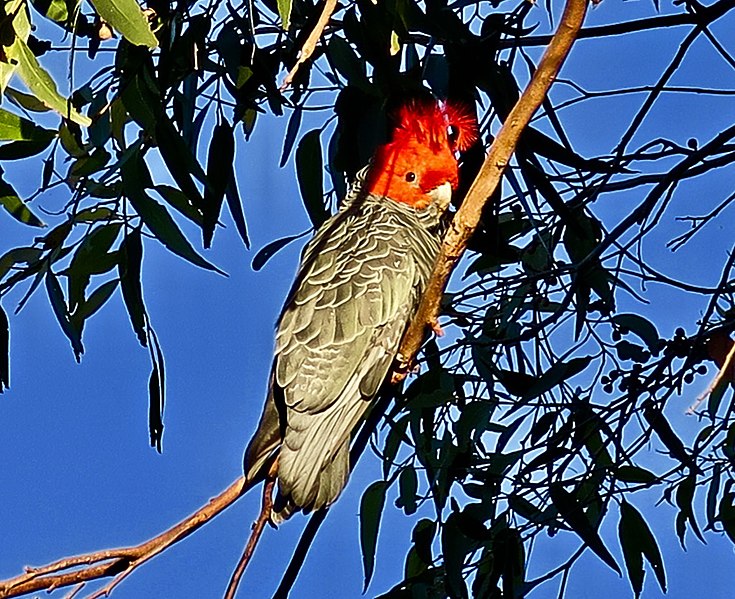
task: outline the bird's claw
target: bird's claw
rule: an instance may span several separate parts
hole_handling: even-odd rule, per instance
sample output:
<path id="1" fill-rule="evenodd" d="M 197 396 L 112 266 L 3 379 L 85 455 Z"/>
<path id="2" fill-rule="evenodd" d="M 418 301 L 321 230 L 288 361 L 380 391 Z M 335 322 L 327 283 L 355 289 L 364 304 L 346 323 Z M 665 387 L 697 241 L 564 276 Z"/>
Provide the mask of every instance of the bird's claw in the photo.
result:
<path id="1" fill-rule="evenodd" d="M 443 337 L 445 334 L 445 332 L 439 323 L 437 318 L 433 318 L 430 324 L 432 330 L 437 337 Z"/>

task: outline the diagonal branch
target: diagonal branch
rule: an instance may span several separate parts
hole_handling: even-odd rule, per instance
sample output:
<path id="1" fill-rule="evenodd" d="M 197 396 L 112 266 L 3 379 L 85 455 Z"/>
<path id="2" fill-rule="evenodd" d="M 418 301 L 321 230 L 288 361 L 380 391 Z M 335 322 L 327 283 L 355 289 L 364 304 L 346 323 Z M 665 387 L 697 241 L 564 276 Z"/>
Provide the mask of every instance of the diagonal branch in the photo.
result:
<path id="1" fill-rule="evenodd" d="M 466 248 L 469 240 L 479 223 L 483 207 L 498 185 L 515 149 L 521 134 L 544 99 L 580 31 L 587 9 L 587 0 L 568 0 L 558 28 L 545 52 L 529 84 L 505 121 L 493 143 L 477 177 L 470 188 L 447 233 L 419 309 L 402 341 L 400 353 L 406 363 L 411 363 L 422 343 L 426 326 L 436 322 L 439 312 L 440 301 L 450 275 Z M 399 375 L 405 377 L 407 369 Z"/>
<path id="2" fill-rule="evenodd" d="M 316 46 L 334 11 L 337 5 L 337 0 L 326 0 L 324 7 L 314 28 L 304 43 L 302 47 L 297 61 L 285 78 L 279 89 L 283 91 L 290 86 L 302 64 L 306 62 L 311 56 L 315 50 Z"/>
<path id="3" fill-rule="evenodd" d="M 187 537 L 227 508 L 243 495 L 260 479 L 248 481 L 243 477 L 239 477 L 230 486 L 200 509 L 171 528 L 153 538 L 138 545 L 89 553 L 63 559 L 39 568 L 27 568 L 24 574 L 0 582 L 0 599 L 15 597 L 44 590 L 49 591 L 68 586 L 82 584 L 89 581 L 112 577 L 112 581 L 99 592 L 106 594 L 135 569 L 171 546 Z M 100 596 L 96 593 L 91 596 Z"/>

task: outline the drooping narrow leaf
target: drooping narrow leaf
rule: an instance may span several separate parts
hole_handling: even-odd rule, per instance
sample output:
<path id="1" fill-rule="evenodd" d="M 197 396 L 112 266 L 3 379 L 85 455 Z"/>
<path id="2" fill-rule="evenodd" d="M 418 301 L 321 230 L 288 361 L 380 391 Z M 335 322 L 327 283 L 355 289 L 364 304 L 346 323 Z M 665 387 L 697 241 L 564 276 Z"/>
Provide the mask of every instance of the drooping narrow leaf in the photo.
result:
<path id="1" fill-rule="evenodd" d="M 663 592 L 666 593 L 666 576 L 662 557 L 657 543 L 650 529 L 640 513 L 630 504 L 623 499 L 620 508 L 621 517 L 619 523 L 618 532 L 627 572 L 636 597 L 642 592 L 644 576 L 643 561 L 644 556 L 649 563 Z"/>
<path id="2" fill-rule="evenodd" d="M 158 45 L 158 41 L 151 30 L 148 20 L 135 0 L 90 0 L 101 18 L 116 30 L 126 39 L 134 45 L 140 45 L 155 49 Z"/>
<path id="3" fill-rule="evenodd" d="M 279 16 L 282 22 L 282 28 L 287 32 L 290 26 L 290 22 L 292 6 L 292 0 L 277 0 L 277 5 Z"/>
<path id="4" fill-rule="evenodd" d="M 233 166 L 235 145 L 232 127 L 224 117 L 214 128 L 208 152 L 207 167 L 207 178 L 209 185 L 204 191 L 203 216 L 203 244 L 205 248 L 210 248 L 215 228 L 218 221 L 224 199 L 226 189 L 233 177 Z"/>
<path id="5" fill-rule="evenodd" d="M 143 250 L 140 229 L 134 229 L 128 233 L 121 243 L 119 250 L 119 257 L 120 261 L 118 267 L 122 296 L 130 318 L 133 329 L 141 345 L 146 346 L 147 342 L 145 327 L 145 308 L 142 295 L 141 272 Z"/>
<path id="6" fill-rule="evenodd" d="M 383 512 L 388 485 L 387 481 L 376 481 L 369 486 L 362 495 L 360 507 L 360 536 L 364 575 L 364 591 L 366 591 L 370 583 L 374 570 L 376 547 L 381 518 Z"/>
<path id="7" fill-rule="evenodd" d="M 6 313 L 0 304 L 0 394 L 10 386 L 10 370 L 9 365 L 10 361 L 9 326 L 9 321 Z"/>
<path id="8" fill-rule="evenodd" d="M 76 328 L 70 320 L 69 313 L 60 284 L 55 274 L 49 268 L 45 275 L 46 288 L 53 311 L 63 331 L 71 343 L 75 356 L 76 361 L 79 362 L 84 351 L 81 338 L 81 330 Z"/>
<path id="9" fill-rule="evenodd" d="M 6 57 L 10 58 L 9 53 L 11 52 L 16 40 L 27 41 L 29 37 L 31 28 L 28 13 L 29 10 L 27 4 L 24 0 L 11 0 L 4 4 L 4 25 L 13 37 L 10 37 L 10 45 L 4 48 Z M 4 92 L 7 88 L 8 82 L 17 68 L 17 62 L 12 60 L 0 61 L 0 92 Z M 11 20 L 9 15 L 15 15 Z"/>
<path id="10" fill-rule="evenodd" d="M 155 128 L 156 138 L 161 155 L 172 176 L 182 191 L 189 196 L 191 202 L 196 206 L 201 207 L 203 202 L 202 196 L 194 182 L 193 177 L 206 184 L 208 180 L 201 166 L 180 134 L 168 121 L 159 119 Z"/>
<path id="11" fill-rule="evenodd" d="M 25 224 L 36 227 L 44 227 L 46 226 L 28 207 L 20 198 L 11 185 L 1 178 L 2 171 L 0 171 L 0 205 L 11 215 L 17 220 Z"/>
<path id="12" fill-rule="evenodd" d="M 581 505 L 573 494 L 567 491 L 560 485 L 555 484 L 550 487 L 550 494 L 552 501 L 563 519 L 591 550 L 606 564 L 620 575 L 621 571 L 612 555 L 605 546 L 598 532 L 591 524 Z"/>
<path id="13" fill-rule="evenodd" d="M 205 269 L 214 271 L 224 275 L 225 273 L 199 255 L 191 245 L 166 209 L 146 193 L 144 189 L 145 181 L 150 181 L 150 175 L 140 153 L 121 165 L 123 188 L 127 197 L 145 224 L 159 241 L 171 251 L 195 265 Z"/>
<path id="14" fill-rule="evenodd" d="M 236 178 L 233 174 L 227 187 L 225 194 L 229 211 L 241 238 L 247 249 L 250 249 L 250 242 L 248 234 L 246 222 L 241 199 L 239 192 Z"/>
<path id="15" fill-rule="evenodd" d="M 305 232 L 295 235 L 279 239 L 269 243 L 260 250 L 258 252 L 254 258 L 252 264 L 253 270 L 258 271 L 279 251 L 284 247 L 293 241 L 305 236 L 310 231 L 305 231 Z"/>
<path id="16" fill-rule="evenodd" d="M 84 302 L 80 306 L 74 316 L 86 320 L 97 312 L 109 299 L 117 288 L 120 283 L 120 279 L 113 279 L 102 284 L 94 290 Z"/>
<path id="17" fill-rule="evenodd" d="M 153 187 L 169 205 L 175 209 L 181 214 L 199 226 L 202 227 L 203 218 L 199 208 L 194 206 L 189 199 L 187 195 L 180 190 L 170 185 L 161 184 Z"/>
<path id="18" fill-rule="evenodd" d="M 675 528 L 681 544 L 685 550 L 685 535 L 687 522 L 691 526 L 692 530 L 702 543 L 706 543 L 700 530 L 694 514 L 693 505 L 694 494 L 696 489 L 696 474 L 690 473 L 679 485 L 676 490 L 675 500 L 680 512 L 676 515 Z"/>
<path id="19" fill-rule="evenodd" d="M 643 414 L 644 418 L 649 424 L 660 440 L 668 450 L 673 458 L 677 459 L 683 464 L 690 464 L 692 461 L 682 441 L 676 434 L 658 406 L 653 401 L 649 400 L 643 404 Z"/>
<path id="20" fill-rule="evenodd" d="M 34 96 L 7 86 L 4 92 L 7 97 L 16 105 L 30 112 L 46 112 L 50 111 L 50 108 L 41 102 Z"/>
<path id="21" fill-rule="evenodd" d="M 42 67 L 33 53 L 21 38 L 16 37 L 13 43 L 7 50 L 8 56 L 17 61 L 17 72 L 23 80 L 31 93 L 50 108 L 67 118 L 83 126 L 89 126 L 92 122 L 90 118 L 78 112 L 59 92 L 55 82 L 49 73 Z"/>
<path id="22" fill-rule="evenodd" d="M 316 228 L 323 223 L 329 216 L 324 200 L 323 185 L 323 164 L 319 129 L 314 129 L 305 134 L 300 141 L 297 148 L 295 157 L 297 178 L 303 202 L 312 223 Z"/>
<path id="23" fill-rule="evenodd" d="M 56 136 L 56 132 L 51 131 L 44 137 L 40 135 L 37 139 L 26 141 L 14 141 L 0 146 L 0 161 L 11 160 L 18 160 L 34 156 L 42 152 L 49 146 Z"/>
<path id="24" fill-rule="evenodd" d="M 735 543 L 735 493 L 731 492 L 726 492 L 723 495 L 719 505 L 719 511 L 718 518 L 722 525 L 727 536 L 734 545 Z"/>
<path id="25" fill-rule="evenodd" d="M 0 141 L 33 141 L 41 138 L 46 139 L 49 135 L 54 136 L 55 132 L 37 125 L 28 119 L 22 117 L 4 109 L 0 108 Z"/>
<path id="26" fill-rule="evenodd" d="M 117 238 L 121 227 L 120 223 L 106 223 L 98 226 L 85 236 L 77 248 L 68 267 L 64 273 L 67 277 L 69 294 L 69 309 L 71 313 L 75 313 L 76 309 L 84 300 L 86 289 L 90 282 L 92 275 L 105 273 L 113 269 L 118 262 L 116 254 L 109 253 L 110 249 Z"/>
<path id="27" fill-rule="evenodd" d="M 158 452 L 162 453 L 162 438 L 164 426 L 163 421 L 163 413 L 165 401 L 165 367 L 163 355 L 157 336 L 151 326 L 147 325 L 147 331 L 149 342 L 149 348 L 152 365 L 152 371 L 149 380 L 149 430 L 151 447 L 155 447 Z"/>
<path id="28" fill-rule="evenodd" d="M 282 153 L 279 164 L 281 168 L 285 165 L 288 160 L 301 124 L 303 110 L 302 106 L 297 106 L 292 113 L 289 119 L 286 131 Z"/>

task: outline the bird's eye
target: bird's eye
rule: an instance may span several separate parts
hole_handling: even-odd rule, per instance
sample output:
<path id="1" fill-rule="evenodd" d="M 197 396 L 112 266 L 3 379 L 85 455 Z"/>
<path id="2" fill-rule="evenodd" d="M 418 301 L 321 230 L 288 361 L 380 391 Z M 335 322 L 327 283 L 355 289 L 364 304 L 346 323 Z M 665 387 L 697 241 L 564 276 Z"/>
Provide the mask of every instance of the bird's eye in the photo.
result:
<path id="1" fill-rule="evenodd" d="M 413 172 L 407 172 L 405 176 L 405 180 L 408 182 L 412 182 L 416 180 L 416 174 Z"/>

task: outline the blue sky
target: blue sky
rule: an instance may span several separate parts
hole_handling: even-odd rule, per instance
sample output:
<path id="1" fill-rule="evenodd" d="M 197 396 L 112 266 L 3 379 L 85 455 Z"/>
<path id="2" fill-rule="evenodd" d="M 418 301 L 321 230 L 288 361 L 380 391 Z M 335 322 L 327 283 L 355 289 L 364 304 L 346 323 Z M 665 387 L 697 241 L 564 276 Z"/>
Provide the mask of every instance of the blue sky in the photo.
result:
<path id="1" fill-rule="evenodd" d="M 162 456 L 148 447 L 147 396 L 148 356 L 134 338 L 119 294 L 87 325 L 83 362 L 77 365 L 42 291 L 11 322 L 12 341 L 11 390 L 0 398 L 0 577 L 18 574 L 24 565 L 39 565 L 66 555 L 139 542 L 153 536 L 204 504 L 242 472 L 242 453 L 260 414 L 270 364 L 274 324 L 298 262 L 299 244 L 288 246 L 257 274 L 249 268 L 254 253 L 245 251 L 232 226 L 218 232 L 209 258 L 230 274 L 228 278 L 195 269 L 148 241 L 145 246 L 144 297 L 166 356 L 168 391 Z M 249 494 L 205 528 L 134 573 L 113 593 L 118 598 L 168 597 L 186 599 L 221 597 L 260 504 L 258 492 Z M 298 194 L 291 162 L 281 171 L 277 167 L 286 119 L 261 120 L 250 143 L 238 148 L 238 178 L 255 251 L 273 239 L 306 230 L 308 219 L 293 198 Z M 297 597 L 358 597 L 363 589 L 357 517 L 361 489 L 381 475 L 378 460 L 366 454 L 314 544 L 292 596 Z M 606 45 L 584 40 L 577 44 L 562 75 L 582 81 L 591 90 L 654 82 L 689 28 L 677 28 L 659 37 L 646 34 L 618 38 Z M 674 510 L 666 506 L 652 508 L 653 497 L 635 497 L 658 536 L 665 557 L 671 598 L 705 596 L 715 599 L 731 597 L 735 582 L 735 562 L 731 543 L 711 534 L 706 547 L 689 537 L 687 554 L 682 552 L 673 531 Z M 735 120 L 734 98 L 666 97 L 641 133 L 647 138 L 657 129 L 683 143 L 692 135 L 704 139 Z M 602 101 L 561 113 L 571 138 L 585 156 L 610 151 L 643 96 L 622 101 Z M 297 516 L 276 531 L 267 530 L 241 586 L 241 597 L 271 597 L 306 519 Z M 697 282 L 714 283 L 722 258 L 707 260 L 728 250 L 733 236 L 722 220 L 675 257 L 663 249 L 654 253 L 658 265 L 669 272 L 693 272 Z M 390 506 L 390 495 L 379 543 L 376 574 L 369 596 L 386 590 L 400 579 L 412 523 Z M 573 570 L 567 597 L 604 599 L 630 596 L 629 585 L 588 552 Z M 675 83 L 735 88 L 735 76 L 702 39 Z M 692 327 L 704 304 L 690 298 L 652 305 L 661 331 L 668 334 L 682 322 Z M 677 198 L 690 213 L 700 213 L 732 185 L 732 174 L 703 188 L 690 181 Z M 606 1 L 590 13 L 589 25 L 653 14 L 652 3 Z M 538 575 L 562 553 L 577 548 L 577 539 L 563 533 L 550 540 L 540 538 L 530 576 Z M 3 250 L 38 234 L 0 214 Z M 605 219 L 617 219 L 641 197 L 620 195 L 596 207 Z M 30 194 L 38 183 L 36 173 L 21 168 L 8 172 L 21 193 Z M 714 29 L 733 48 L 735 24 L 731 18 Z M 648 572 L 643 597 L 650 599 L 662 596 Z M 608 523 L 611 549 L 621 563 L 612 518 Z M 556 597 L 555 583 L 533 594 L 532 598 Z M 2 301 L 9 312 L 20 297 L 16 292 Z M 663 294 L 654 287 L 649 296 L 665 301 Z M 662 244 L 670 237 L 651 240 Z"/>

